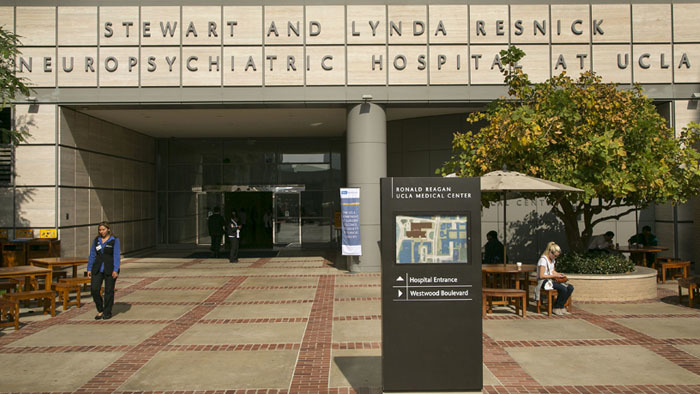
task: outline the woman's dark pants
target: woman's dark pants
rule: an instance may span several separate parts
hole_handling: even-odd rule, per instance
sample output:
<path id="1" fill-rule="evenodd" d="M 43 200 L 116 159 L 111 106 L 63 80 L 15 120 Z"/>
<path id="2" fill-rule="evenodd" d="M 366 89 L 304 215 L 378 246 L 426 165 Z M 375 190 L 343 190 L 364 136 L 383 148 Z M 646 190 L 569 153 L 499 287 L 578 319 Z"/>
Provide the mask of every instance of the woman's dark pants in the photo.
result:
<path id="1" fill-rule="evenodd" d="M 112 275 L 106 275 L 101 272 L 92 274 L 91 279 L 91 294 L 95 303 L 98 312 L 110 316 L 112 315 L 112 309 L 114 302 L 114 292 L 116 280 Z M 100 290 L 104 280 L 104 293 L 102 297 L 100 294 Z"/>
<path id="2" fill-rule="evenodd" d="M 561 309 L 564 308 L 567 301 L 570 297 L 573 292 L 574 288 L 573 286 L 569 284 L 565 285 L 565 284 L 558 283 L 554 281 L 553 286 L 557 291 L 558 295 L 556 300 L 552 308 L 557 308 Z"/>

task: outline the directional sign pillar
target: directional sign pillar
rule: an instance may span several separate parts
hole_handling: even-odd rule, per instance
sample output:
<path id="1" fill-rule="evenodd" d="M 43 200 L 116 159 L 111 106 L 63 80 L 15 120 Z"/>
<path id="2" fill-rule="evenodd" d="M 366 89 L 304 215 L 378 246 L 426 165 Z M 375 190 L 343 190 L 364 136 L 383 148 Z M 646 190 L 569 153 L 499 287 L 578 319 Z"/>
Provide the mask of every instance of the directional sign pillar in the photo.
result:
<path id="1" fill-rule="evenodd" d="M 479 391 L 483 388 L 482 369 L 481 269 L 480 252 L 480 186 L 478 178 L 382 178 L 381 183 L 382 316 L 382 370 L 384 391 Z"/>

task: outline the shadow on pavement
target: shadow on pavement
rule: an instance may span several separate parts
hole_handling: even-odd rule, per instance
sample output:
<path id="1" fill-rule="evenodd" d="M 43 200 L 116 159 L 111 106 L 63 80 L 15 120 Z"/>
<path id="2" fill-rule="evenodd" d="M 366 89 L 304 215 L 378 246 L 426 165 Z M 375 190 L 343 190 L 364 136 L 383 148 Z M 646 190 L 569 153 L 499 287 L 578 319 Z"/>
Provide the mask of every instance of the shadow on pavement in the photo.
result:
<path id="1" fill-rule="evenodd" d="M 371 389 L 377 389 L 381 388 L 382 381 L 381 374 L 381 356 L 340 356 L 332 358 L 340 371 L 351 386 L 357 391 Z"/>

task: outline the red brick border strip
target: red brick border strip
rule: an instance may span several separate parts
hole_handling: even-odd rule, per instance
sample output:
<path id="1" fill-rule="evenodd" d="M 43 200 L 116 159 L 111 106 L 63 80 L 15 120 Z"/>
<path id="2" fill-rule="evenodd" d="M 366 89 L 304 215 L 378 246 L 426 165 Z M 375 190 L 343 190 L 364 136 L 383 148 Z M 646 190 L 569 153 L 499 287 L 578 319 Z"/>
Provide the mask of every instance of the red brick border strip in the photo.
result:
<path id="1" fill-rule="evenodd" d="M 561 393 L 582 394 L 623 393 L 627 394 L 646 393 L 693 394 L 700 392 L 700 385 L 605 385 L 583 386 L 578 385 L 562 386 L 542 386 L 535 390 L 532 387 L 521 385 L 495 386 L 491 385 L 483 387 L 483 393 L 493 394 L 528 393 L 534 392 L 543 393 Z"/>
<path id="2" fill-rule="evenodd" d="M 337 350 L 345 350 L 366 349 L 381 349 L 381 342 L 334 342 L 332 345 L 332 349 Z"/>
<path id="3" fill-rule="evenodd" d="M 199 324 L 242 324 L 265 323 L 291 323 L 308 322 L 308 318 L 302 317 L 288 317 L 284 318 L 250 318 L 228 319 L 204 319 L 199 322 Z"/>
<path id="4" fill-rule="evenodd" d="M 355 288 L 360 287 L 364 288 L 381 287 L 381 284 L 336 284 L 335 287 L 338 288 Z"/>
<path id="5" fill-rule="evenodd" d="M 218 304 L 220 305 L 258 305 L 281 304 L 290 304 L 309 303 L 313 303 L 315 300 L 308 300 L 305 299 L 301 300 L 264 300 L 242 301 L 232 301 L 222 302 Z"/>
<path id="6" fill-rule="evenodd" d="M 494 341 L 498 346 L 511 348 L 534 347 L 555 347 L 578 346 L 612 346 L 616 345 L 631 346 L 638 345 L 637 342 L 627 339 L 578 339 L 576 340 L 519 340 L 515 341 L 505 340 L 498 340 Z"/>
<path id="7" fill-rule="evenodd" d="M 333 318 L 333 321 L 345 321 L 366 320 L 382 320 L 382 316 L 380 315 L 355 315 L 353 316 L 337 316 Z"/>
<path id="8" fill-rule="evenodd" d="M 295 289 L 314 289 L 318 286 L 312 285 L 307 285 L 305 286 L 301 285 L 295 286 L 289 285 L 291 286 L 245 286 L 238 288 L 241 290 L 272 290 Z"/>
<path id="9" fill-rule="evenodd" d="M 202 262 L 206 260 L 207 259 L 196 259 L 189 261 L 175 267 L 176 268 L 185 268 L 190 267 L 197 264 Z"/>
<path id="10" fill-rule="evenodd" d="M 216 303 L 224 299 L 240 285 L 246 278 L 238 276 L 232 278 L 218 290 L 208 297 L 203 304 L 199 305 L 148 338 L 107 367 L 80 388 L 75 392 L 113 392 L 167 345 L 188 329 L 216 307 Z"/>
<path id="11" fill-rule="evenodd" d="M 345 297 L 343 298 L 336 298 L 333 300 L 337 302 L 354 301 L 381 301 L 381 297 Z"/>
<path id="12" fill-rule="evenodd" d="M 539 383 L 532 378 L 499 344 L 484 333 L 483 336 L 483 361 L 486 366 L 497 379 L 506 386 L 513 385 L 523 386 L 526 390 L 518 392 L 532 392 L 542 387 Z"/>
<path id="13" fill-rule="evenodd" d="M 55 325 L 69 323 L 69 320 L 81 314 L 86 313 L 94 312 L 91 298 L 86 297 L 86 303 L 80 308 L 74 307 L 67 311 L 61 313 L 56 316 L 46 320 L 41 321 L 31 322 L 25 325 L 19 330 L 0 337 L 0 349 L 5 346 L 21 339 L 39 332 Z M 147 278 L 123 288 L 118 288 L 115 294 L 115 301 L 135 291 L 141 289 L 158 279 L 156 278 Z"/>
<path id="14" fill-rule="evenodd" d="M 217 290 L 221 287 L 217 286 L 190 286 L 186 287 L 154 287 L 144 288 L 140 290 L 157 291 L 165 290 L 168 291 L 175 291 L 198 290 Z M 173 277 L 174 279 L 178 277 Z"/>
<path id="15" fill-rule="evenodd" d="M 316 393 L 328 390 L 329 379 L 330 375 L 333 310 L 333 301 L 335 277 L 331 275 L 324 275 L 319 278 L 319 282 L 314 301 L 302 342 L 290 387 L 290 392 L 303 392 Z"/>
<path id="16" fill-rule="evenodd" d="M 665 340 L 652 337 L 645 334 L 612 321 L 606 316 L 595 315 L 585 312 L 580 312 L 579 317 L 589 322 L 623 337 L 632 341 L 636 344 L 640 345 L 679 366 L 693 373 L 700 375 L 700 360 L 676 347 L 665 342 Z"/>
<path id="17" fill-rule="evenodd" d="M 267 351 L 290 350 L 298 350 L 302 346 L 298 343 L 272 343 L 268 344 L 232 344 L 210 345 L 167 345 L 162 348 L 162 351 L 241 351 Z"/>
<path id="18" fill-rule="evenodd" d="M 6 347 L 0 348 L 0 354 L 12 354 L 35 353 L 65 353 L 88 352 L 92 353 L 111 352 L 127 352 L 136 348 L 136 345 L 116 345 L 112 346 L 104 345 L 98 345 L 82 346 L 73 345 L 69 346 L 48 346 L 40 347 L 42 346 L 19 347 Z"/>
<path id="19" fill-rule="evenodd" d="M 260 268 L 269 262 L 272 261 L 272 258 L 260 258 L 254 263 L 249 266 L 249 268 Z"/>

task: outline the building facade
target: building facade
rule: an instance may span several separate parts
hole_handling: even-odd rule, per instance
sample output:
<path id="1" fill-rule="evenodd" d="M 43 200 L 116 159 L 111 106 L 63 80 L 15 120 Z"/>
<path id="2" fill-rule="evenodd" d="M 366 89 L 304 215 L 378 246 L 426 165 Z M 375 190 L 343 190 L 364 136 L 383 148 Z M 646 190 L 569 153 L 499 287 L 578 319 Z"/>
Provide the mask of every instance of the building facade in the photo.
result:
<path id="1" fill-rule="evenodd" d="M 334 224 L 341 187 L 360 187 L 363 256 L 350 260 L 353 271 L 379 270 L 379 178 L 386 176 L 434 176 L 434 170 L 449 158 L 452 132 L 468 130 L 465 117 L 505 93 L 499 51 L 515 44 L 527 53 L 521 65 L 535 83 L 564 71 L 574 75 L 589 69 L 624 87 L 639 82 L 675 129 L 700 119 L 700 36 L 695 25 L 700 3 L 683 1 L 581 2 L 523 2 L 389 1 L 385 3 L 346 1 L 131 1 L 67 1 L 0 1 L 0 25 L 22 37 L 15 71 L 33 84 L 33 96 L 16 102 L 11 115 L 16 128 L 29 132 L 32 138 L 14 149 L 14 177 L 0 188 L 0 228 L 57 228 L 64 255 L 84 254 L 100 220 L 112 221 L 126 253 L 164 246 L 207 244 L 206 217 L 215 205 L 244 212 L 250 229 L 242 244 L 249 247 L 296 246 L 332 247 L 338 241 Z M 623 244 L 639 224 L 650 224 L 673 255 L 698 261 L 696 235 L 700 220 L 697 200 L 679 207 L 659 206 L 598 226 L 596 233 L 613 229 Z M 518 259 L 534 259 L 549 239 L 564 240 L 546 206 L 525 200 L 511 200 L 509 238 L 522 242 Z M 483 233 L 498 227 L 500 209 L 483 210 Z"/>

